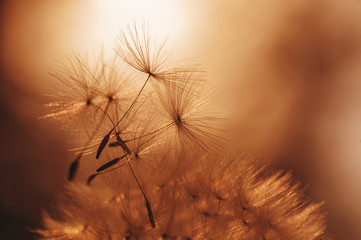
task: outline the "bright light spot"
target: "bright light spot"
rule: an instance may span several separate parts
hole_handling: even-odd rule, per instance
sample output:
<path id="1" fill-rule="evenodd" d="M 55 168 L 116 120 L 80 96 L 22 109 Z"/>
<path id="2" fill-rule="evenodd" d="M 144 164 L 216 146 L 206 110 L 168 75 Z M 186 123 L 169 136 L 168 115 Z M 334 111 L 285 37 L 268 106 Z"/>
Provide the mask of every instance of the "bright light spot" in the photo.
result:
<path id="1" fill-rule="evenodd" d="M 181 34 L 185 19 L 182 15 L 180 0 L 133 0 L 129 1 L 105 0 L 96 0 L 97 5 L 95 10 L 96 14 L 94 21 L 93 29 L 95 38 L 100 42 L 103 43 L 106 48 L 113 46 L 115 38 L 121 29 L 134 22 L 140 25 L 143 20 L 151 26 L 151 34 L 156 35 L 158 39 L 163 39 L 169 36 L 174 37 Z"/>

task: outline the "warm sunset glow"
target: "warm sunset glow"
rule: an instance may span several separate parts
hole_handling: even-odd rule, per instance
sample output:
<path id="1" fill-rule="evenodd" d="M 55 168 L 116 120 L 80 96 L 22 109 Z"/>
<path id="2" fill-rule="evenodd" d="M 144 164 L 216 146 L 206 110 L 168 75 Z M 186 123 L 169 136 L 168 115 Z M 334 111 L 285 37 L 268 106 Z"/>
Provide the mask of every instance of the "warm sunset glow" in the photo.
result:
<path id="1" fill-rule="evenodd" d="M 43 86 L 40 82 L 49 77 L 48 72 L 57 65 L 57 61 L 72 53 L 87 54 L 97 53 L 103 48 L 106 57 L 112 56 L 115 41 L 121 29 L 136 22 L 137 23 L 145 22 L 149 25 L 156 38 L 160 40 L 170 37 L 172 44 L 181 42 L 184 37 L 184 29 L 187 19 L 182 1 L 178 0 L 134 0 L 130 1 L 102 0 L 93 0 L 91 1 L 48 1 L 40 3 L 39 1 L 29 2 L 15 1 L 4 5 L 4 10 L 2 14 L 8 24 L 4 25 L 1 44 L 3 61 L 6 73 L 11 76 L 17 81 L 28 88 L 37 88 Z M 33 83 L 22 81 L 30 76 L 36 76 L 37 80 Z M 21 67 L 22 71 L 17 71 L 17 67 Z"/>
<path id="2" fill-rule="evenodd" d="M 177 0 L 136 0 L 128 1 L 106 0 L 96 0 L 95 6 L 96 16 L 94 27 L 92 30 L 99 40 L 105 44 L 112 46 L 114 42 L 115 36 L 119 33 L 120 29 L 129 24 L 133 24 L 134 21 L 139 23 L 139 22 L 144 21 L 151 26 L 152 31 L 156 32 L 156 35 L 163 39 L 169 36 L 178 36 L 183 30 L 185 18 L 184 14 L 184 10 L 181 5 L 181 1 Z"/>
<path id="3" fill-rule="evenodd" d="M 254 1 L 234 0 L 2 0 L 0 4 L 0 139 L 0 239 L 113 239 L 310 239 L 358 240 L 361 235 L 361 190 L 361 67 L 361 4 L 354 0 L 260 0 Z"/>

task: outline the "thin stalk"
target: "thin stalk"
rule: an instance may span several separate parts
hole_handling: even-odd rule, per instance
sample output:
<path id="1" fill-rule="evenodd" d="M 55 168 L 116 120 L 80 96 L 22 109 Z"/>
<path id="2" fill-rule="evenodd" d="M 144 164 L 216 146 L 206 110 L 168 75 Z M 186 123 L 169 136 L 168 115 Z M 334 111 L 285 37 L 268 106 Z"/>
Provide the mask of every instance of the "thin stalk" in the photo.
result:
<path id="1" fill-rule="evenodd" d="M 178 121 L 174 121 L 170 123 L 165 126 L 158 129 L 152 132 L 145 134 L 141 136 L 136 137 L 132 139 L 126 140 L 124 141 L 125 143 L 128 142 L 142 138 L 156 133 L 162 131 L 164 131 L 172 125 L 176 123 Z"/>
<path id="2" fill-rule="evenodd" d="M 88 147 L 89 144 L 91 143 L 99 129 L 106 115 L 107 116 L 110 118 L 106 111 L 109 107 L 109 103 L 107 103 L 105 110 L 103 110 L 99 107 L 95 105 L 97 108 L 103 111 L 103 116 L 102 114 L 101 118 L 95 128 L 90 137 L 84 146 L 82 151 L 81 152 L 77 154 L 77 156 L 70 166 L 68 177 L 68 181 L 72 181 L 76 173 L 79 166 L 79 162 L 81 158 L 86 151 Z"/>
<path id="3" fill-rule="evenodd" d="M 152 75 L 150 73 L 147 78 L 142 87 L 138 93 L 135 99 L 128 109 L 122 117 L 115 125 L 112 130 L 113 131 L 120 123 L 123 119 L 133 107 L 137 101 L 140 95 L 144 89 L 147 83 Z"/>
<path id="4" fill-rule="evenodd" d="M 120 120 L 119 120 L 109 132 L 103 139 L 99 146 L 97 151 L 96 158 L 97 159 L 99 158 L 101 153 L 105 147 L 108 142 L 110 138 L 110 135 L 114 130 L 120 123 L 133 107 L 137 101 L 140 95 L 144 89 L 147 83 L 152 75 L 150 73 L 147 78 L 142 87 L 138 93 L 136 97 L 128 109 L 124 114 Z"/>
<path id="5" fill-rule="evenodd" d="M 151 208 L 150 203 L 147 198 L 137 178 L 134 172 L 128 159 L 127 158 L 127 163 L 131 171 L 133 176 L 136 181 L 139 188 L 144 198 L 146 203 L 146 207 L 147 209 L 148 215 L 152 228 L 154 228 L 156 227 L 154 217 Z"/>

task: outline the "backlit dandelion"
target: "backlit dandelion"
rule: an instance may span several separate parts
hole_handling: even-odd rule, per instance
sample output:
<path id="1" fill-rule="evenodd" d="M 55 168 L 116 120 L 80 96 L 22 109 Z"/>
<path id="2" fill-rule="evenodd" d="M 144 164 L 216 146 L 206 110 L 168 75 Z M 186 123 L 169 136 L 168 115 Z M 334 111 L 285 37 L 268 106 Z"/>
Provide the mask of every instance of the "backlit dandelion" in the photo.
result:
<path id="1" fill-rule="evenodd" d="M 96 150 L 96 144 L 99 144 L 99 136 L 104 134 L 102 126 L 111 123 L 116 116 L 121 115 L 129 104 L 129 97 L 132 91 L 132 86 L 130 81 L 131 75 L 125 73 L 122 66 L 116 58 L 106 61 L 101 54 L 92 66 L 87 60 L 75 55 L 70 61 L 68 65 L 63 65 L 59 71 L 52 74 L 63 86 L 67 90 L 59 96 L 62 100 L 51 103 L 47 105 L 52 108 L 52 112 L 42 118 L 50 118 L 60 122 L 62 127 L 75 134 L 84 136 L 85 142 L 81 147 L 73 149 L 77 151 L 76 157 L 69 169 L 68 179 L 72 180 L 78 168 L 80 158 L 85 154 L 88 154 Z"/>
<path id="2" fill-rule="evenodd" d="M 173 144 L 175 144 L 187 149 L 197 149 L 201 148 L 205 149 L 214 148 L 221 148 L 223 139 L 220 136 L 220 130 L 216 126 L 221 119 L 206 113 L 205 107 L 211 99 L 212 95 L 212 91 L 207 91 L 207 81 L 204 76 L 198 72 L 188 72 L 186 73 L 179 73 L 174 76 L 176 80 L 167 87 L 166 88 L 159 86 L 156 88 L 160 103 L 160 112 L 172 123 L 172 128 L 167 132 L 165 134 Z"/>
<path id="3" fill-rule="evenodd" d="M 78 122 L 85 130 L 86 144 L 79 144 L 77 157 L 70 165 L 68 179 L 73 180 L 78 170 L 80 158 L 87 154 L 88 170 L 84 169 L 87 178 L 86 182 L 76 181 L 68 184 L 66 192 L 59 197 L 57 208 L 50 213 L 44 213 L 44 229 L 33 230 L 46 239 L 235 239 L 326 239 L 325 228 L 325 218 L 321 204 L 312 203 L 303 193 L 304 189 L 290 174 L 281 171 L 273 172 L 246 155 L 236 155 L 227 145 L 222 124 L 225 118 L 212 111 L 216 105 L 209 106 L 215 95 L 209 78 L 197 65 L 170 66 L 164 53 L 164 42 L 158 45 L 150 37 L 149 28 L 143 23 L 141 28 L 128 26 L 127 31 L 121 32 L 115 58 L 108 61 L 99 56 L 99 63 L 92 66 L 77 56 L 71 63 L 71 68 L 53 75 L 61 81 L 68 90 L 67 101 L 50 104 L 54 111 L 45 117 L 67 122 L 70 129 L 79 127 L 72 122 Z M 132 68 L 123 69 L 124 63 Z M 79 142 L 84 138 L 83 134 L 78 137 Z"/>
<path id="4" fill-rule="evenodd" d="M 94 239 L 106 238 L 109 233 L 113 238 L 130 239 L 188 239 L 322 239 L 326 238 L 324 225 L 325 219 L 320 209 L 322 204 L 310 204 L 305 198 L 297 182 L 288 174 L 275 173 L 252 165 L 248 159 L 232 156 L 232 154 L 207 154 L 189 160 L 196 163 L 194 167 L 186 172 L 171 176 L 168 180 L 169 187 L 163 187 L 161 192 L 158 186 L 144 182 L 144 187 L 151 198 L 154 217 L 157 221 L 156 228 L 151 228 L 147 220 L 148 214 L 136 186 L 132 183 L 125 182 L 132 177 L 124 172 L 114 172 L 113 178 L 103 178 L 99 180 L 101 184 L 90 187 L 79 184 L 70 187 L 67 196 L 60 201 L 58 210 L 64 217 L 60 219 L 54 219 L 47 214 L 44 221 L 48 222 L 49 230 L 40 230 L 39 233 L 50 239 L 55 239 L 56 234 L 61 233 L 64 238 L 84 239 L 88 236 L 92 235 Z M 220 185 L 227 190 L 220 198 L 208 189 L 215 189 Z M 75 232 L 68 232 L 63 229 L 83 229 L 76 232 L 77 237 L 73 237 Z M 162 175 L 154 175 L 153 178 L 162 178 Z M 164 204 L 163 199 L 167 199 L 168 203 Z M 220 176 L 214 172 L 223 172 Z"/>
<path id="5" fill-rule="evenodd" d="M 130 66 L 136 70 L 143 73 L 147 74 L 156 78 L 158 74 L 165 70 L 167 57 L 163 52 L 166 41 L 159 43 L 153 41 L 149 32 L 149 28 L 144 21 L 142 25 L 140 30 L 135 22 L 133 27 L 129 26 L 127 27 L 126 31 L 122 31 L 119 37 L 115 50 L 118 55 Z"/>

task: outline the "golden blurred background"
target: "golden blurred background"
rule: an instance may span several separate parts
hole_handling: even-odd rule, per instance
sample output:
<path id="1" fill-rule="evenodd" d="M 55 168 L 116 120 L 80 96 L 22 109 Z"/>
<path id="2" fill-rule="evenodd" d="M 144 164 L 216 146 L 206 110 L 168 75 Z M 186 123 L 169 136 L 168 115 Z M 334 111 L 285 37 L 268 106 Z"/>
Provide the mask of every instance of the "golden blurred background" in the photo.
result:
<path id="1" fill-rule="evenodd" d="M 30 239 L 34 236 L 26 229 L 41 227 L 41 210 L 50 208 L 66 182 L 66 173 L 68 165 L 72 159 L 66 134 L 58 131 L 50 122 L 37 119 L 48 111 L 43 105 L 51 100 L 46 94 L 55 92 L 56 82 L 48 73 L 57 66 L 57 62 L 74 53 L 85 54 L 104 48 L 109 55 L 119 30 L 134 21 L 144 20 L 150 23 L 152 31 L 160 39 L 169 37 L 168 47 L 177 58 L 198 57 L 199 61 L 207 68 L 232 107 L 232 123 L 233 143 L 237 149 L 255 155 L 274 168 L 289 170 L 308 187 L 308 193 L 314 201 L 324 201 L 328 216 L 329 234 L 340 240 L 361 238 L 361 206 L 361 109 L 361 2 L 354 0 L 337 1 L 333 0 L 258 1 L 230 0 L 225 1 L 207 0 L 139 0 L 127 1 L 105 0 L 52 1 L 40 0 L 3 0 L 0 4 L 0 121 L 1 125 L 0 150 L 0 229 L 1 239 Z"/>

